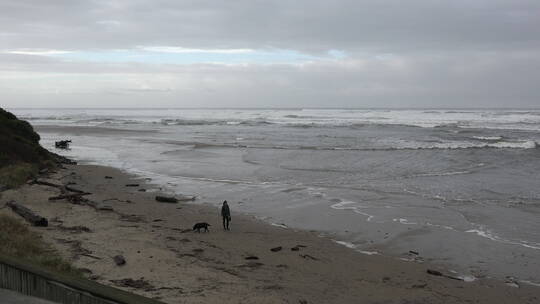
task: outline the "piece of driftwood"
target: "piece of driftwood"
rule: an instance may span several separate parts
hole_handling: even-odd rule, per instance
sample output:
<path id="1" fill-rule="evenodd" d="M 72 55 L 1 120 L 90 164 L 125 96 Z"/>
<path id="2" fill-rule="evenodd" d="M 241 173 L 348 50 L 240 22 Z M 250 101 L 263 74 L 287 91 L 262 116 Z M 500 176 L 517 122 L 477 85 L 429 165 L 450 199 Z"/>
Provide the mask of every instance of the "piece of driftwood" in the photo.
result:
<path id="1" fill-rule="evenodd" d="M 427 271 L 426 272 L 431 275 L 444 277 L 450 279 L 461 281 L 463 281 L 463 279 L 461 278 L 451 276 L 444 274 L 439 271 L 431 269 L 427 269 Z"/>
<path id="2" fill-rule="evenodd" d="M 92 194 L 90 193 L 76 193 L 74 194 L 66 194 L 57 196 L 49 197 L 48 200 L 50 201 L 66 199 L 70 200 L 79 200 L 81 196 L 88 195 Z"/>
<path id="3" fill-rule="evenodd" d="M 277 252 L 282 250 L 282 246 L 279 246 L 277 247 L 269 249 L 273 252 Z"/>
<path id="4" fill-rule="evenodd" d="M 88 233 L 93 231 L 89 228 L 84 226 L 70 226 L 72 227 L 60 225 L 59 224 L 58 229 L 75 233 L 88 232 Z"/>
<path id="5" fill-rule="evenodd" d="M 177 199 L 174 197 L 157 196 L 156 195 L 155 200 L 159 202 L 170 203 L 178 203 L 178 199 Z"/>
<path id="6" fill-rule="evenodd" d="M 176 196 L 176 198 L 178 201 L 192 201 L 196 199 L 196 197 L 195 196 L 183 195 L 180 195 Z"/>
<path id="7" fill-rule="evenodd" d="M 118 286 L 125 287 L 129 287 L 137 289 L 141 289 L 145 291 L 152 291 L 157 289 L 147 281 L 142 278 L 135 280 L 134 280 L 130 278 L 125 278 L 127 279 L 115 280 L 109 280 L 112 282 L 116 285 Z M 164 288 L 159 288 L 162 289 Z"/>
<path id="8" fill-rule="evenodd" d="M 60 184 L 57 184 L 42 180 L 38 179 L 31 181 L 31 184 L 35 184 L 47 186 L 58 188 L 63 188 L 64 186 Z"/>
<path id="9" fill-rule="evenodd" d="M 127 184 L 124 186 L 129 187 L 138 187 L 141 185 L 139 184 L 134 183 L 132 184 Z"/>
<path id="10" fill-rule="evenodd" d="M 48 225 L 48 221 L 47 219 L 43 217 L 38 215 L 28 208 L 13 201 L 10 201 L 5 205 L 11 208 L 12 210 L 34 226 L 47 227 Z"/>
<path id="11" fill-rule="evenodd" d="M 68 191 L 78 193 L 92 194 L 85 191 L 71 187 L 68 185 L 67 184 L 64 188 Z"/>
<path id="12" fill-rule="evenodd" d="M 300 254 L 299 256 L 305 259 L 315 260 L 319 260 L 318 259 L 308 254 Z"/>

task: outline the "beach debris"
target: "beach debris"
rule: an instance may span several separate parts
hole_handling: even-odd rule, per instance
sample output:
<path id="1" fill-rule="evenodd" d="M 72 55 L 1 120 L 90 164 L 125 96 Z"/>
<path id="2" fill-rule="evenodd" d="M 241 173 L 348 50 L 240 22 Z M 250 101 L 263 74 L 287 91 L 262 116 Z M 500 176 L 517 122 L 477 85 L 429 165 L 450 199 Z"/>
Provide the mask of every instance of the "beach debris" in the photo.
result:
<path id="1" fill-rule="evenodd" d="M 146 192 L 147 190 L 142 188 L 137 190 L 140 192 Z"/>
<path id="2" fill-rule="evenodd" d="M 77 259 L 81 256 L 84 256 L 99 260 L 102 258 L 92 255 L 92 251 L 82 247 L 82 242 L 78 240 L 73 240 L 63 239 L 57 238 L 56 240 L 61 243 L 68 244 L 70 245 L 73 259 Z"/>
<path id="3" fill-rule="evenodd" d="M 174 197 L 156 196 L 155 199 L 156 201 L 166 203 L 178 203 L 178 199 L 177 199 Z"/>
<path id="4" fill-rule="evenodd" d="M 250 268 L 256 268 L 260 267 L 264 265 L 263 263 L 250 261 L 250 262 L 236 266 L 236 267 L 243 268 L 245 267 Z"/>
<path id="5" fill-rule="evenodd" d="M 103 178 L 108 179 L 113 179 L 113 177 L 111 176 L 106 176 Z"/>
<path id="6" fill-rule="evenodd" d="M 101 260 L 101 258 L 90 254 L 85 253 L 82 253 L 78 255 L 89 257 L 94 259 Z"/>
<path id="7" fill-rule="evenodd" d="M 98 206 L 97 210 L 104 211 L 114 211 L 114 210 L 111 206 L 105 205 L 102 205 Z"/>
<path id="8" fill-rule="evenodd" d="M 110 198 L 108 199 L 102 200 L 102 202 L 111 201 L 115 201 L 127 203 L 132 203 L 134 202 L 128 199 L 129 200 L 121 200 L 117 198 Z"/>
<path id="9" fill-rule="evenodd" d="M 382 282 L 385 283 L 391 280 L 391 278 L 387 276 L 386 276 L 382 278 Z"/>
<path id="10" fill-rule="evenodd" d="M 35 184 L 47 186 L 58 188 L 63 188 L 64 186 L 64 185 L 52 183 L 44 180 L 39 179 L 35 179 L 31 181 L 30 184 Z"/>
<path id="11" fill-rule="evenodd" d="M 86 275 L 89 275 L 93 273 L 90 269 L 86 268 L 78 268 L 78 270 L 82 273 Z"/>
<path id="12" fill-rule="evenodd" d="M 39 173 L 41 175 L 47 174 L 49 170 L 48 168 L 46 168 L 39 170 L 38 174 Z"/>
<path id="13" fill-rule="evenodd" d="M 89 228 L 84 226 L 74 226 L 68 227 L 70 226 L 63 226 L 62 224 L 57 226 L 60 230 L 68 231 L 74 233 L 91 232 L 93 231 Z"/>
<path id="14" fill-rule="evenodd" d="M 127 184 L 124 186 L 129 187 L 139 187 L 140 185 L 141 184 L 137 184 L 133 183 L 135 184 Z"/>
<path id="15" fill-rule="evenodd" d="M 196 196 L 184 195 L 181 194 L 177 195 L 176 199 L 179 201 L 194 201 L 196 198 Z"/>
<path id="16" fill-rule="evenodd" d="M 270 250 L 273 252 L 278 252 L 282 250 L 282 246 L 278 246 L 278 247 L 271 248 Z"/>
<path id="17" fill-rule="evenodd" d="M 442 276 L 444 275 L 440 272 L 436 270 L 428 269 L 427 268 L 427 273 L 435 276 Z"/>
<path id="18" fill-rule="evenodd" d="M 19 204 L 14 201 L 10 201 L 5 204 L 12 209 L 12 211 L 16 213 L 22 217 L 27 221 L 33 225 L 33 226 L 46 227 L 48 226 L 48 220 L 45 218 L 36 214 L 36 213 L 24 206 Z"/>
<path id="19" fill-rule="evenodd" d="M 409 252 L 410 254 L 419 255 L 419 252 L 411 250 Z"/>
<path id="20" fill-rule="evenodd" d="M 5 185 L 1 184 L 0 185 L 0 192 L 1 192 L 5 191 L 9 189 L 10 188 Z"/>
<path id="21" fill-rule="evenodd" d="M 128 278 L 117 280 L 109 280 L 113 283 L 118 286 L 125 287 L 129 287 L 137 289 L 141 289 L 145 291 L 150 291 L 155 290 L 155 287 L 148 282 L 149 281 L 144 280 L 144 277 L 139 278 L 141 279 L 134 280 L 130 278 Z"/>
<path id="22" fill-rule="evenodd" d="M 299 304 L 308 304 L 307 300 L 301 299 L 299 300 Z"/>
<path id="23" fill-rule="evenodd" d="M 113 260 L 117 266 L 121 266 L 126 264 L 126 262 L 125 258 L 121 255 L 117 255 L 113 257 Z"/>
<path id="24" fill-rule="evenodd" d="M 442 273 L 439 271 L 431 269 L 427 269 L 427 271 L 426 272 L 431 275 L 444 277 L 447 278 L 460 281 L 465 281 L 462 278 L 450 276 Z"/>
<path id="25" fill-rule="evenodd" d="M 120 218 L 118 218 L 122 221 L 133 222 L 145 222 L 144 217 L 140 215 L 132 214 L 119 214 L 120 216 Z"/>
<path id="26" fill-rule="evenodd" d="M 60 141 L 56 141 L 55 143 L 55 147 L 59 149 L 69 149 L 69 144 L 73 141 L 69 140 L 62 140 Z"/>
<path id="27" fill-rule="evenodd" d="M 256 256 L 249 256 L 245 257 L 245 260 L 258 260 L 260 259 Z"/>
<path id="28" fill-rule="evenodd" d="M 299 256 L 305 259 L 315 260 L 319 260 L 318 259 L 308 254 L 300 254 Z"/>
<path id="29" fill-rule="evenodd" d="M 69 186 L 70 183 L 68 183 L 68 184 L 64 186 L 64 188 L 65 190 L 77 193 L 91 194 L 91 193 L 78 189 L 74 188 Z"/>
<path id="30" fill-rule="evenodd" d="M 192 250 L 193 252 L 197 254 L 200 253 L 204 252 L 204 249 L 198 248 L 196 248 Z"/>
<path id="31" fill-rule="evenodd" d="M 63 223 L 64 221 L 62 220 L 57 217 L 54 217 L 50 219 L 49 222 Z"/>
<path id="32" fill-rule="evenodd" d="M 505 284 L 512 287 L 519 288 L 520 288 L 520 286 L 518 282 L 515 277 L 510 276 L 506 276 Z"/>
<path id="33" fill-rule="evenodd" d="M 292 246 L 291 251 L 299 251 L 300 249 L 300 247 L 296 246 L 294 247 L 293 248 Z"/>
<path id="34" fill-rule="evenodd" d="M 427 283 L 421 283 L 419 284 L 415 284 L 410 287 L 412 288 L 425 288 L 427 285 Z"/>
<path id="35" fill-rule="evenodd" d="M 289 268 L 289 266 L 285 264 L 279 264 L 275 266 L 278 268 Z"/>
<path id="36" fill-rule="evenodd" d="M 50 201 L 60 200 L 65 199 L 71 202 L 72 203 L 79 203 L 84 200 L 83 199 L 82 196 L 86 195 L 90 195 L 92 193 L 77 193 L 73 194 L 68 194 L 50 197 L 47 199 Z"/>
<path id="37" fill-rule="evenodd" d="M 276 284 L 272 284 L 274 285 L 268 285 L 257 287 L 256 287 L 257 289 L 268 290 L 282 290 L 283 288 L 284 287 Z"/>

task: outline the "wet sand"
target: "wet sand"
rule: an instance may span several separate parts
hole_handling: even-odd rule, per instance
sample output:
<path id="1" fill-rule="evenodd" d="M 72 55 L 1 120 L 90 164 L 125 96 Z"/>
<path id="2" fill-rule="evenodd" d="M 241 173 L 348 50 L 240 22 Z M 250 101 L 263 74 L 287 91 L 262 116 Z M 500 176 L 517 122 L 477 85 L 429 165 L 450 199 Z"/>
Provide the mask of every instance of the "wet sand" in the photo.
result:
<path id="1" fill-rule="evenodd" d="M 57 184 L 75 183 L 70 186 L 93 194 L 85 197 L 98 205 L 97 209 L 84 204 L 73 204 L 65 200 L 49 201 L 48 197 L 60 194 L 59 188 L 40 185 L 26 185 L 19 189 L 2 192 L 0 204 L 14 199 L 49 219 L 50 223 L 48 228 L 34 228 L 68 260 L 86 272 L 85 276 L 100 283 L 117 287 L 169 303 L 469 303 L 538 303 L 540 299 L 540 288 L 526 285 L 512 287 L 499 281 L 483 279 L 472 282 L 465 282 L 427 274 L 426 269 L 435 269 L 444 273 L 449 273 L 440 266 L 426 263 L 407 262 L 379 255 L 365 255 L 351 250 L 313 232 L 280 228 L 257 220 L 250 216 L 232 213 L 231 231 L 223 231 L 218 208 L 200 202 L 171 204 L 156 202 L 153 186 L 115 169 L 106 167 L 82 165 L 72 166 L 41 178 Z M 190 229 L 196 222 L 207 222 L 211 224 L 210 233 L 196 233 Z M 126 264 L 118 267 L 112 259 L 117 255 L 125 256 Z M 15 215 L 4 207 L 0 212 Z M 280 251 L 274 252 L 269 249 L 282 246 Z M 140 187 L 125 187 L 137 182 Z M 83 226 L 89 229 L 73 229 L 78 226 Z"/>

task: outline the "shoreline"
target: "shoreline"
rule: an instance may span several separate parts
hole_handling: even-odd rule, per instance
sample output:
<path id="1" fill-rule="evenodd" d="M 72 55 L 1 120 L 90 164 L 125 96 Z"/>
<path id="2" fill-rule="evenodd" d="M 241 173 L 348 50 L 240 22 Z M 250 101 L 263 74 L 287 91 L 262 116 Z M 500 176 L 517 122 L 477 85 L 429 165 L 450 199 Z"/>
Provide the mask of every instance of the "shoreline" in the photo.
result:
<path id="1" fill-rule="evenodd" d="M 195 203 L 163 204 L 154 200 L 156 184 L 146 183 L 144 179 L 113 168 L 90 165 L 68 166 L 49 176 L 50 181 L 65 184 L 71 182 L 79 189 L 93 193 L 86 198 L 106 208 L 97 210 L 85 205 L 76 205 L 63 200 L 50 203 L 47 198 L 59 193 L 59 189 L 38 185 L 25 185 L 19 189 L 3 192 L 0 205 L 12 198 L 50 219 L 49 228 L 34 228 L 69 261 L 86 272 L 86 276 L 104 284 L 121 288 L 169 303 L 354 303 L 361 301 L 391 303 L 399 303 L 406 300 L 429 303 L 460 303 L 470 300 L 482 303 L 535 303 L 540 297 L 540 288 L 521 284 L 518 289 L 492 279 L 479 279 L 473 282 L 464 282 L 427 274 L 426 269 L 433 269 L 451 275 L 437 264 L 405 262 L 389 256 L 363 254 L 349 248 L 343 242 L 326 237 L 314 232 L 278 227 L 249 215 L 234 213 L 230 232 L 222 231 L 218 208 L 210 205 Z M 210 233 L 196 233 L 189 231 L 193 224 L 204 220 L 211 224 Z M 114 255 L 124 255 L 127 265 L 116 266 L 112 260 Z M 89 231 L 75 231 L 72 227 L 86 227 Z M 125 187 L 135 181 L 140 187 Z M 277 253 L 269 249 L 283 247 Z M 2 209 L 0 212 L 10 214 L 9 210 Z M 138 189 L 153 190 L 143 192 Z"/>

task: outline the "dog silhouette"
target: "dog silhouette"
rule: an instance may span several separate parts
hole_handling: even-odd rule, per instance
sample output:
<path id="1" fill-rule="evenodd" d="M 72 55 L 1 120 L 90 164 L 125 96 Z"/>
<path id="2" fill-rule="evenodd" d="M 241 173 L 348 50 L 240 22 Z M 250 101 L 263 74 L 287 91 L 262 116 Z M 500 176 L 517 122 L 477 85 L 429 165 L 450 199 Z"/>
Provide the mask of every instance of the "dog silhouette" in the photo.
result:
<path id="1" fill-rule="evenodd" d="M 203 229 L 206 231 L 204 232 L 209 232 L 208 227 L 211 226 L 211 225 L 205 222 L 200 222 L 202 223 L 196 223 L 193 227 L 193 231 L 197 230 L 198 233 L 200 233 L 200 230 Z"/>

